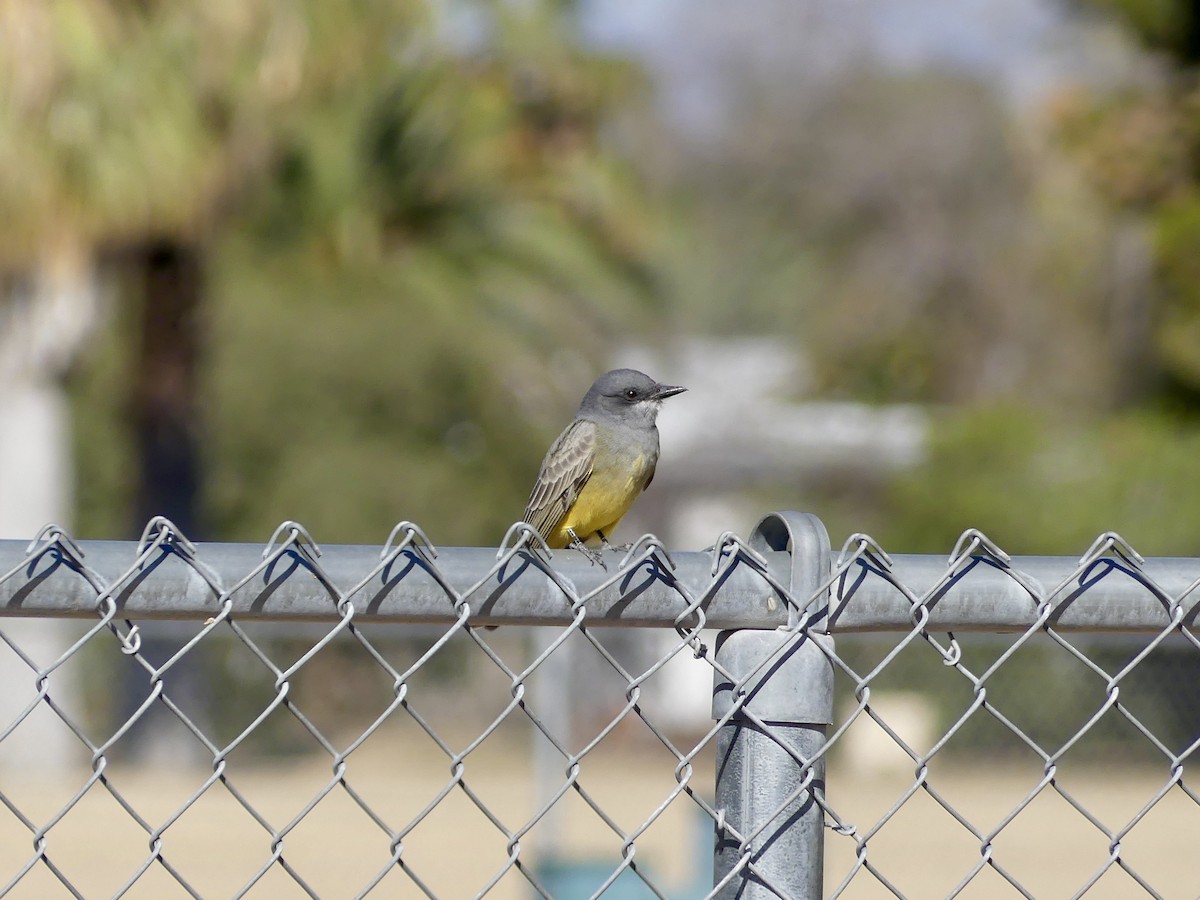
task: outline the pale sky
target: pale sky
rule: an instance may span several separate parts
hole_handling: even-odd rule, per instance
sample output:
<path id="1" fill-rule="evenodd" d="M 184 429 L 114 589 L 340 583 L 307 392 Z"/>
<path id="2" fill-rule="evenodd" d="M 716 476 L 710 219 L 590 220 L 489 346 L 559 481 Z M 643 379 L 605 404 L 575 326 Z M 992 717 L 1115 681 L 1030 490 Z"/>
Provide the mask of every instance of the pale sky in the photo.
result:
<path id="1" fill-rule="evenodd" d="M 585 33 L 599 44 L 634 51 L 655 72 L 670 103 L 689 107 L 720 90 L 718 85 L 705 84 L 714 71 L 713 57 L 744 56 L 790 58 L 786 67 L 797 77 L 815 77 L 863 57 L 902 68 L 930 65 L 967 70 L 989 81 L 1017 104 L 1038 98 L 1065 79 L 1109 82 L 1127 77 L 1135 66 L 1132 51 L 1115 28 L 1092 18 L 1069 14 L 1062 0 L 737 0 L 587 0 L 582 4 Z"/>

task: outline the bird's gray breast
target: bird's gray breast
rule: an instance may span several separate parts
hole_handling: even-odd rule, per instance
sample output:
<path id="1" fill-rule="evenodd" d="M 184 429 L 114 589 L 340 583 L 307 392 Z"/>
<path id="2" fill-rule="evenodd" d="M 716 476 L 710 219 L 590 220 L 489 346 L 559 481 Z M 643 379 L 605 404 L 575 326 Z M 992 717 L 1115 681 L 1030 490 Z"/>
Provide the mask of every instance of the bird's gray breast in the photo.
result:
<path id="1" fill-rule="evenodd" d="M 652 425 L 648 427 L 631 427 L 625 424 L 615 425 L 599 425 L 597 432 L 597 446 L 593 461 L 594 470 L 607 470 L 604 474 L 612 476 L 626 476 L 631 484 L 643 486 L 653 474 L 659 455 L 659 441 L 657 428 Z"/>

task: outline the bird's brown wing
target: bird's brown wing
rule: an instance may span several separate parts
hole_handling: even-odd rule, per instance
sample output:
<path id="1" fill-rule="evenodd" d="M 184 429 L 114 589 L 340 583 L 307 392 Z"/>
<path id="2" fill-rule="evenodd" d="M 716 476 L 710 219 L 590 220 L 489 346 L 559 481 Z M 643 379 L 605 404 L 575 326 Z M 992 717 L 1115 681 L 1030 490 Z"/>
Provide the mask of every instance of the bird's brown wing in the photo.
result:
<path id="1" fill-rule="evenodd" d="M 537 530 L 547 542 L 558 529 L 591 474 L 596 442 L 596 426 L 591 422 L 579 419 L 568 426 L 550 447 L 544 459 L 527 504 L 523 519 Z"/>

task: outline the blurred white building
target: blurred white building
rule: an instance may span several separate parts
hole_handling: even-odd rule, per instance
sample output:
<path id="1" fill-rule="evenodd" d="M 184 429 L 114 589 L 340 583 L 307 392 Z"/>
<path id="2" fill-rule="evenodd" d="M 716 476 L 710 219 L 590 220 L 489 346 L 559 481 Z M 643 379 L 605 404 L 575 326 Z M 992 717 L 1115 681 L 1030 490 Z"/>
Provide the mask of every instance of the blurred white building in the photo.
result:
<path id="1" fill-rule="evenodd" d="M 0 538 L 29 542 L 44 525 L 52 522 L 69 529 L 72 509 L 72 472 L 69 409 L 60 378 L 97 320 L 98 302 L 94 272 L 83 260 L 68 253 L 27 277 L 0 286 Z M 61 768 L 82 754 L 79 742 L 51 710 L 42 703 L 0 746 L 0 768 L 16 767 Z M 0 631 L 40 668 L 52 664 L 80 631 L 79 625 L 63 620 L 42 620 L 0 617 Z M 7 728 L 36 697 L 36 673 L 7 646 L 0 643 L 0 729 Z M 50 689 L 55 702 L 73 713 L 80 709 L 78 686 L 66 677 L 51 678 Z"/>

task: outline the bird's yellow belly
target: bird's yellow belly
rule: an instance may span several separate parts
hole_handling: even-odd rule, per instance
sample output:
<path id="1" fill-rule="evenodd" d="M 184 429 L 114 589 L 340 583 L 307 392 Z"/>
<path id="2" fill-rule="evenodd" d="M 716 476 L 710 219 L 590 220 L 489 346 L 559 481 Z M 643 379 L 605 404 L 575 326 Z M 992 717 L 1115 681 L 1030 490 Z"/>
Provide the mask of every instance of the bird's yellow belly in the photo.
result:
<path id="1" fill-rule="evenodd" d="M 595 472 L 587 482 L 561 524 L 548 542 L 551 548 L 564 548 L 572 543 L 568 528 L 584 542 L 596 537 L 598 531 L 609 537 L 621 519 L 628 511 L 645 486 L 645 467 L 640 458 L 632 470 L 623 475 Z"/>

